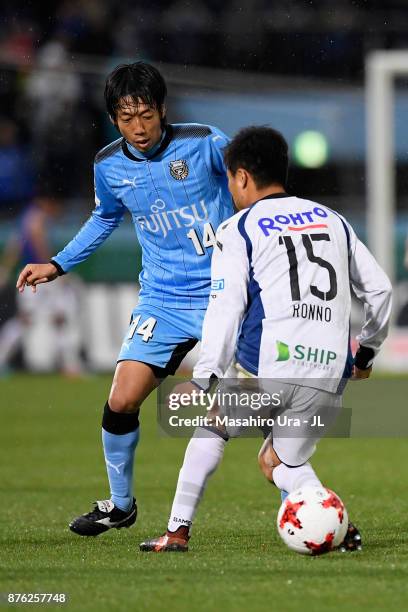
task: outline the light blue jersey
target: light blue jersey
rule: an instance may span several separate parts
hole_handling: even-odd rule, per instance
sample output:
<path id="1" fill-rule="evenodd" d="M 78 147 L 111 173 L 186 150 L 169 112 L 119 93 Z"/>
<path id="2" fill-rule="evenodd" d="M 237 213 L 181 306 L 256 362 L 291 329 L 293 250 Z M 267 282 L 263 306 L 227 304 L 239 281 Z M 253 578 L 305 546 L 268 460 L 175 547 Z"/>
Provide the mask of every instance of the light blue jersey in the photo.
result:
<path id="1" fill-rule="evenodd" d="M 232 200 L 227 187 L 227 180 L 222 151 L 229 139 L 217 128 L 199 124 L 169 124 L 160 144 L 149 157 L 140 153 L 120 138 L 100 151 L 95 158 L 95 208 L 91 216 L 76 236 L 53 260 L 66 272 L 89 256 L 111 233 L 121 222 L 127 209 L 130 213 L 142 251 L 142 271 L 140 275 L 140 305 L 184 309 L 202 309 L 207 307 L 210 285 L 210 266 L 216 231 L 220 223 L 234 213 Z"/>

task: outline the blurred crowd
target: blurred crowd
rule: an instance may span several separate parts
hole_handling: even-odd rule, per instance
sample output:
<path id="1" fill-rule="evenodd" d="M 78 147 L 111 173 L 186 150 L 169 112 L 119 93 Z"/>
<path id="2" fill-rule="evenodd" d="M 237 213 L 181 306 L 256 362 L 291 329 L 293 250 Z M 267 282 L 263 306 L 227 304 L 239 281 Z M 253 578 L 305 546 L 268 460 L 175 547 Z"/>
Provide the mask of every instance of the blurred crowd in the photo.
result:
<path id="1" fill-rule="evenodd" d="M 267 0 L 165 0 L 123 0 L 119 3 L 109 0 L 62 0 L 37 2 L 2 0 L 0 42 L 3 51 L 32 58 L 44 44 L 52 39 L 62 41 L 69 52 L 95 55 L 132 56 L 136 53 L 157 61 L 260 70 L 277 73 L 353 78 L 361 78 L 363 52 L 373 48 L 397 48 L 406 45 L 407 3 L 403 0 L 286 0 L 278 2 Z"/>
<path id="2" fill-rule="evenodd" d="M 0 216 L 17 214 L 22 204 L 35 193 L 35 179 L 45 173 L 53 177 L 61 192 L 68 197 L 89 195 L 92 183 L 90 160 L 96 150 L 106 142 L 107 121 L 102 104 L 102 75 L 69 70 L 70 60 L 88 56 L 94 62 L 101 61 L 104 73 L 121 60 L 143 58 L 151 61 L 269 72 L 286 76 L 301 75 L 351 82 L 362 77 L 364 53 L 371 48 L 397 48 L 406 43 L 407 6 L 403 0 L 291 0 L 276 3 L 269 0 L 227 0 L 221 3 L 216 0 L 137 0 L 123 0 L 119 3 L 109 0 L 45 0 L 41 2 L 3 0 L 0 10 Z"/>
<path id="3" fill-rule="evenodd" d="M 68 17 L 65 24 L 63 16 L 48 19 L 55 24 L 47 29 L 41 21 L 48 14 L 42 11 L 47 3 L 41 4 L 41 14 L 34 15 L 28 6 L 21 10 L 9 7 L 4 3 L 0 28 L 0 217 L 17 215 L 25 203 L 36 194 L 36 183 L 51 180 L 59 192 L 68 197 L 74 193 L 79 196 L 87 183 L 92 184 L 89 161 L 103 142 L 100 128 L 101 100 L 95 103 L 93 83 L 85 80 L 84 75 L 69 68 L 72 40 L 69 34 Z"/>
<path id="4" fill-rule="evenodd" d="M 324 80 L 337 83 L 361 84 L 364 74 L 364 56 L 370 49 L 406 48 L 408 19 L 407 0 L 265 0 L 122 0 L 118 3 L 113 0 L 3 0 L 0 7 L 0 224 L 6 219 L 13 220 L 11 234 L 3 224 L 0 228 L 0 374 L 23 344 L 24 362 L 34 369 L 48 370 L 56 361 L 65 373 L 81 371 L 80 335 L 72 320 L 77 316 L 80 288 L 64 280 L 54 297 L 42 290 L 41 320 L 32 325 L 37 308 L 32 307 L 32 295 L 26 293 L 15 301 L 14 280 L 16 270 L 29 260 L 47 260 L 52 250 L 51 229 L 56 215 L 62 211 L 67 200 L 90 203 L 93 180 L 91 160 L 98 149 L 116 136 L 103 107 L 103 78 L 118 62 L 139 59 L 160 63 L 220 68 Z M 42 321 L 48 321 L 49 341 L 45 354 L 50 362 L 39 362 L 36 335 Z"/>

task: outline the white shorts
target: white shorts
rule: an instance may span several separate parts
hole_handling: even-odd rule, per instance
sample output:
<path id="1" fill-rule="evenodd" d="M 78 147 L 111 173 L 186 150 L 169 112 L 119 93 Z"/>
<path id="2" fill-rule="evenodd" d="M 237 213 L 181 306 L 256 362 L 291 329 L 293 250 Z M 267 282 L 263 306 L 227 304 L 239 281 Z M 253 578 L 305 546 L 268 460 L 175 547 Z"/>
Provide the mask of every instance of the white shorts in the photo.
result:
<path id="1" fill-rule="evenodd" d="M 277 416 L 277 421 L 269 435 L 274 449 L 280 460 L 288 466 L 299 466 L 308 461 L 315 451 L 317 442 L 330 430 L 337 418 L 342 408 L 342 396 L 317 389 L 288 383 L 278 384 L 284 392 L 284 403 L 282 412 Z"/>
<path id="2" fill-rule="evenodd" d="M 223 379 L 220 386 L 223 391 L 230 392 L 238 387 L 241 394 L 266 394 L 265 397 L 279 397 L 279 405 L 266 405 L 256 411 L 256 416 L 261 419 L 263 424 L 261 428 L 265 436 L 270 437 L 275 451 L 281 461 L 287 465 L 295 467 L 303 464 L 309 460 L 316 448 L 316 444 L 331 428 L 335 422 L 342 408 L 342 395 L 332 393 L 291 382 L 268 379 L 258 379 L 246 371 L 238 364 L 228 371 L 229 379 Z M 227 433 L 231 438 L 245 435 L 249 428 L 245 425 L 234 425 L 234 417 L 238 417 L 244 420 L 247 416 L 254 416 L 254 410 L 235 406 L 226 408 L 222 406 L 221 412 L 232 417 L 232 425 L 226 424 Z M 239 381 L 233 381 L 234 372 Z"/>

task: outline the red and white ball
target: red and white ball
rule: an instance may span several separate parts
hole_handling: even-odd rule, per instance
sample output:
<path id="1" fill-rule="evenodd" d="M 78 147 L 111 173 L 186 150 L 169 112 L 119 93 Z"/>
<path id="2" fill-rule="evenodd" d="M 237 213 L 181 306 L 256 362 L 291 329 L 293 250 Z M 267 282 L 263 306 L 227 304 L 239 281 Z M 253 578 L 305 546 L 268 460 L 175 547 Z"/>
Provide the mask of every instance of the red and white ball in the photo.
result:
<path id="1" fill-rule="evenodd" d="M 292 550 L 300 554 L 317 555 L 323 554 L 331 551 L 342 543 L 346 534 L 348 526 L 348 516 L 346 508 L 340 498 L 332 491 L 323 487 L 308 486 L 300 488 L 288 495 L 282 504 L 278 513 L 277 522 L 278 531 L 285 544 Z"/>

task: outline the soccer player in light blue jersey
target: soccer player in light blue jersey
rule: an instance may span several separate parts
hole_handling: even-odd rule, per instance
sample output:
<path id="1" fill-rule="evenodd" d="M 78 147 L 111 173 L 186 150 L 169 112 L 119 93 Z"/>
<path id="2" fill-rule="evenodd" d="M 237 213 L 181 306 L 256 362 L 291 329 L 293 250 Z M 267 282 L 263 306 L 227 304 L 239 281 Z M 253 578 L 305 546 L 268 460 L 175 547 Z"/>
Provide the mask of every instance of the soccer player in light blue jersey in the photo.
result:
<path id="1" fill-rule="evenodd" d="M 223 150 L 229 139 L 217 128 L 199 124 L 168 124 L 166 118 L 166 84 L 160 73 L 151 65 L 141 62 L 119 66 L 106 78 L 105 101 L 110 118 L 121 134 L 120 138 L 101 150 L 95 157 L 95 208 L 87 222 L 69 244 L 47 264 L 29 263 L 20 274 L 16 285 L 21 293 L 27 285 L 35 292 L 40 283 L 49 282 L 66 273 L 93 253 L 120 224 L 127 210 L 131 214 L 137 237 L 142 248 L 142 271 L 139 277 L 140 295 L 120 352 L 109 397 L 104 409 L 102 424 L 102 439 L 111 495 L 110 499 L 96 502 L 94 510 L 73 520 L 69 529 L 82 536 L 97 535 L 111 528 L 130 527 L 136 520 L 137 508 L 133 493 L 133 467 L 135 450 L 139 439 L 139 410 L 143 402 L 168 374 L 174 374 L 183 359 L 199 340 L 210 288 L 210 264 L 217 226 L 234 212 L 223 160 Z"/>

